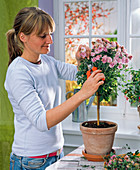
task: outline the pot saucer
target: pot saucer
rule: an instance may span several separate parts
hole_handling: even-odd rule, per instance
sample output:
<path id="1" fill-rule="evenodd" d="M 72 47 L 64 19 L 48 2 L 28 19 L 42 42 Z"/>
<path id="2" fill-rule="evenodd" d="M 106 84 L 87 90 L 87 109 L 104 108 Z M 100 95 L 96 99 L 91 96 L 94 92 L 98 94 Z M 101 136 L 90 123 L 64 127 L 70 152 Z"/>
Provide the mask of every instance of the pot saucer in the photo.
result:
<path id="1" fill-rule="evenodd" d="M 85 150 L 86 149 L 82 150 L 82 153 L 88 161 L 99 162 L 104 162 L 104 159 L 102 159 L 106 156 L 110 156 L 108 155 L 95 155 L 87 154 Z M 113 150 L 112 148 L 112 152 L 116 152 Z"/>

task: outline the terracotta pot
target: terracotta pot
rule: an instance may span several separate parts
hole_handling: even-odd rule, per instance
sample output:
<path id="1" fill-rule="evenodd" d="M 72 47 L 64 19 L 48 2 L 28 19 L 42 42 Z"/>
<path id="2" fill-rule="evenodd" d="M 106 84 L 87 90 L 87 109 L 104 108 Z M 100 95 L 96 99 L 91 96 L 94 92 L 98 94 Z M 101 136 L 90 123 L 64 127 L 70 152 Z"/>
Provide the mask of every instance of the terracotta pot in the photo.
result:
<path id="1" fill-rule="evenodd" d="M 82 126 L 85 122 L 81 123 L 80 125 L 80 129 L 82 133 L 85 149 L 87 153 L 87 154 L 96 155 L 105 155 L 111 151 L 113 144 L 114 140 L 114 136 L 117 129 L 117 124 L 113 122 L 107 121 L 99 121 L 101 122 L 105 122 L 109 124 L 114 124 L 114 126 L 113 127 L 105 128 L 90 128 Z M 96 121 L 86 121 L 87 123 L 90 122 L 98 122 Z"/>

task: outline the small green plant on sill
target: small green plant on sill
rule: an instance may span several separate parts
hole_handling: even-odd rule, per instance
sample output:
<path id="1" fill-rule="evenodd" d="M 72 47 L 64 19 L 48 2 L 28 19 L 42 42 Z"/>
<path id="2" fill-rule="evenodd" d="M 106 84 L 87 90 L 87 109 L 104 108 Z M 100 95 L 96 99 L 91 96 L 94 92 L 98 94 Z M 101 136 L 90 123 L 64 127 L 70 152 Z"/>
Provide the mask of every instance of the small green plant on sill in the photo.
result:
<path id="1" fill-rule="evenodd" d="M 122 149 L 131 149 L 129 145 L 127 143 L 126 146 L 123 146 Z"/>
<path id="2" fill-rule="evenodd" d="M 140 103 L 140 69 L 138 70 L 130 70 L 130 80 L 128 80 L 123 84 L 122 85 L 122 92 L 124 93 L 126 100 L 128 100 L 131 104 L 136 103 L 138 106 Z"/>
<path id="3" fill-rule="evenodd" d="M 89 167 L 89 165 L 80 165 L 83 167 Z"/>
<path id="4" fill-rule="evenodd" d="M 95 170 L 95 168 L 96 166 L 85 165 L 81 165 L 83 169 L 84 168 L 90 168 L 94 170 Z"/>
<path id="5" fill-rule="evenodd" d="M 86 159 L 83 155 L 81 158 L 86 160 Z"/>

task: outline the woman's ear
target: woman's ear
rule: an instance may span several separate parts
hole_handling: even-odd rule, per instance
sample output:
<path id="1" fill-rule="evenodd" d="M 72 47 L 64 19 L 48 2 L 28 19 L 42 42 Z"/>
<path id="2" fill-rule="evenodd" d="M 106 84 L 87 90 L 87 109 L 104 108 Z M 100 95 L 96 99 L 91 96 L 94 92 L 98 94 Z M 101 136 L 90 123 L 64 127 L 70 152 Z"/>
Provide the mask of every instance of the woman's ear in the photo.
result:
<path id="1" fill-rule="evenodd" d="M 19 39 L 23 42 L 25 43 L 26 41 L 26 36 L 22 31 L 19 35 Z"/>

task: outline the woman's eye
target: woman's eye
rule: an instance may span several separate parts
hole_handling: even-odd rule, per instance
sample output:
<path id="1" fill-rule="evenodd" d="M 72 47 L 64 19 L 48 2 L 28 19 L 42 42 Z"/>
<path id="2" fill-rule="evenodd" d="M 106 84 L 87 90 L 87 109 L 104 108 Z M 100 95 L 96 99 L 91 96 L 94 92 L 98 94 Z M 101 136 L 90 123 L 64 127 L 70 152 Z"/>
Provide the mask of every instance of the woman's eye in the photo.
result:
<path id="1" fill-rule="evenodd" d="M 44 36 L 41 36 L 39 37 L 43 39 L 46 38 L 46 35 L 42 35 Z"/>

